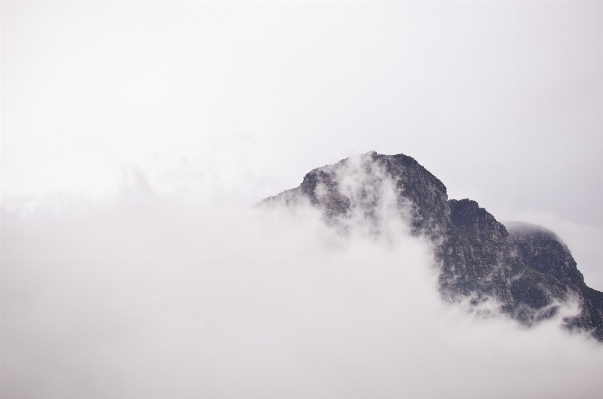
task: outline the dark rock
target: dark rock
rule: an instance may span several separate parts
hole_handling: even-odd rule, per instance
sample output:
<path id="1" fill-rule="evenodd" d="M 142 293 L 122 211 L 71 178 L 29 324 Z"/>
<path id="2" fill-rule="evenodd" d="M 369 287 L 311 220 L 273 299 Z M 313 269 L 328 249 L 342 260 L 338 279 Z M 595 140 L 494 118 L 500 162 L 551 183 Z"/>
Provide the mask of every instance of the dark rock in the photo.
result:
<path id="1" fill-rule="evenodd" d="M 591 330 L 594 336 L 603 341 L 603 293 L 586 286 L 582 273 L 577 268 L 577 264 L 573 258 L 568 247 L 558 238 L 554 232 L 540 226 L 521 222 L 507 222 L 506 224 L 509 229 L 509 242 L 515 256 L 525 263 L 528 267 L 550 276 L 571 289 L 580 303 L 580 314 L 566 321 L 571 329 L 584 329 Z"/>
<path id="2" fill-rule="evenodd" d="M 603 341 L 603 294 L 586 286 L 567 247 L 550 231 L 537 226 L 518 223 L 502 224 L 473 200 L 448 200 L 446 188 L 443 183 L 412 158 L 402 154 L 390 156 L 371 152 L 361 156 L 351 157 L 334 164 L 315 169 L 306 175 L 299 187 L 261 201 L 258 205 L 280 204 L 291 207 L 305 202 L 321 210 L 327 223 L 341 227 L 354 215 L 360 214 L 362 218 L 373 222 L 378 230 L 380 196 L 383 185 L 388 182 L 396 194 L 396 205 L 400 216 L 407 218 L 413 235 L 425 235 L 434 242 L 435 256 L 440 270 L 439 283 L 443 299 L 451 303 L 468 299 L 474 306 L 489 300 L 495 300 L 501 311 L 528 325 L 557 315 L 561 304 L 575 298 L 580 304 L 580 315 L 566 320 L 566 328 L 591 331 L 594 337 Z"/>
<path id="3" fill-rule="evenodd" d="M 584 284 L 584 279 L 582 273 L 577 269 L 577 265 L 566 245 L 551 231 L 540 226 L 521 222 L 505 222 L 511 232 L 509 240 L 513 249 L 520 258 L 525 262 L 527 266 L 539 271 L 553 276 L 561 282 L 565 284 L 570 284 L 579 285 Z"/>

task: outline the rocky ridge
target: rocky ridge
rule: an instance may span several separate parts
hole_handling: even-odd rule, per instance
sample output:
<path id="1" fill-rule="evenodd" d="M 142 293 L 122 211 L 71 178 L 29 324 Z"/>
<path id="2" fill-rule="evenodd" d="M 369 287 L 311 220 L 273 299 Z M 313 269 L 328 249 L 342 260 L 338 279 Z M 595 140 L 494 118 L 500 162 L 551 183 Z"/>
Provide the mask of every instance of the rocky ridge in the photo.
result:
<path id="1" fill-rule="evenodd" d="M 587 286 L 567 246 L 552 232 L 539 226 L 516 222 L 503 225 L 476 202 L 468 199 L 456 200 L 448 198 L 445 185 L 411 157 L 401 154 L 391 156 L 371 152 L 366 154 L 345 159 L 336 164 L 314 169 L 305 176 L 300 186 L 260 201 L 261 206 L 280 204 L 292 207 L 304 200 L 322 211 L 326 223 L 342 227 L 352 214 L 360 214 L 377 225 L 383 185 L 388 183 L 396 196 L 395 200 L 399 213 L 409 221 L 412 235 L 425 235 L 434 243 L 435 255 L 440 272 L 439 277 L 440 292 L 444 300 L 451 302 L 469 301 L 477 310 L 481 304 L 493 299 L 498 305 L 498 309 L 528 326 L 556 315 L 561 305 L 569 300 L 577 301 L 580 307 L 579 315 L 565 319 L 565 327 L 569 330 L 589 331 L 596 340 L 603 341 L 603 294 Z"/>

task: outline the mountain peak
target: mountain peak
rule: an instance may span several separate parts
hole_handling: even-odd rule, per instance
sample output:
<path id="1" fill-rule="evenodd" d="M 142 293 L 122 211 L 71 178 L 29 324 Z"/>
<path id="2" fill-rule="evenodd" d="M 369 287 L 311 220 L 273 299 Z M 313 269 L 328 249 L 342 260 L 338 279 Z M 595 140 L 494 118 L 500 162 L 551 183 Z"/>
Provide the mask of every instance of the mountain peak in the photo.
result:
<path id="1" fill-rule="evenodd" d="M 387 194 L 394 193 L 393 208 L 411 226 L 411 234 L 425 236 L 432 240 L 439 274 L 440 292 L 444 300 L 454 303 L 467 299 L 474 305 L 490 300 L 498 304 L 499 310 L 527 325 L 552 317 L 558 313 L 560 305 L 572 298 L 579 298 L 581 314 L 565 320 L 566 328 L 590 331 L 596 339 L 603 341 L 603 294 L 586 286 L 569 250 L 553 232 L 539 226 L 518 222 L 503 224 L 476 202 L 470 199 L 448 200 L 446 186 L 413 158 L 404 154 L 386 155 L 371 151 L 364 154 L 349 157 L 334 164 L 314 169 L 305 176 L 300 186 L 261 201 L 257 206 L 280 205 L 293 207 L 306 202 L 321 211 L 326 222 L 335 225 L 344 223 L 354 214 L 378 223 L 379 208 L 385 200 L 393 201 Z"/>

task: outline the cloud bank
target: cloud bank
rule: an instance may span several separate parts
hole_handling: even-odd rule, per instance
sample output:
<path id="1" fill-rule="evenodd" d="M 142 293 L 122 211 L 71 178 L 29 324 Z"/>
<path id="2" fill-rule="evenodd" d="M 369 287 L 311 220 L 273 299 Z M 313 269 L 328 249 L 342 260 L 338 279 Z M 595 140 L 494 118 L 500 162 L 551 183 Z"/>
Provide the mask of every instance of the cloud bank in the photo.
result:
<path id="1" fill-rule="evenodd" d="M 347 229 L 326 224 L 312 207 L 256 209 L 215 200 L 195 203 L 175 195 L 158 194 L 139 171 L 113 200 L 84 206 L 76 213 L 49 207 L 23 213 L 3 203 L 2 260 L 2 398 L 208 397 L 310 398 L 435 398 L 535 398 L 598 397 L 603 386 L 599 378 L 603 363 L 603 346 L 583 336 L 564 333 L 557 318 L 527 330 L 503 316 L 484 318 L 440 301 L 430 242 L 410 235 L 403 212 L 394 213 L 386 182 L 374 185 L 380 193 L 378 222 L 366 224 L 366 215 L 359 214 L 347 221 Z M 358 182 L 352 178 L 347 180 L 351 191 Z"/>

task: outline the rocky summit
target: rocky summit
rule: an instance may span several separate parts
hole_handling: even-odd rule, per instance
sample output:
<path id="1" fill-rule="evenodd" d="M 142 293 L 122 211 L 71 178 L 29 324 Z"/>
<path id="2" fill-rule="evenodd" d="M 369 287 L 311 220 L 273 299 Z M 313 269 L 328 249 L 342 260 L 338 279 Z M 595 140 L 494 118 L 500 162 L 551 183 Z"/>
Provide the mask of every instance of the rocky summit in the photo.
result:
<path id="1" fill-rule="evenodd" d="M 468 302 L 476 312 L 492 312 L 491 307 L 479 305 L 496 303 L 496 312 L 502 312 L 528 326 L 557 315 L 565 302 L 579 304 L 577 314 L 564 318 L 564 327 L 571 331 L 585 331 L 603 343 L 603 294 L 587 286 L 567 246 L 551 231 L 539 226 L 518 222 L 500 223 L 475 201 L 448 199 L 446 186 L 413 158 L 402 154 L 386 155 L 371 152 L 345 159 L 335 164 L 314 169 L 305 176 L 300 186 L 260 201 L 259 206 L 282 205 L 292 207 L 305 203 L 320 210 L 326 223 L 345 231 L 351 219 L 358 217 L 373 224 L 378 235 L 379 219 L 384 217 L 383 209 L 386 192 L 394 193 L 388 200 L 398 214 L 408 222 L 411 234 L 426 236 L 433 244 L 439 275 L 439 285 L 442 298 L 451 303 Z"/>

